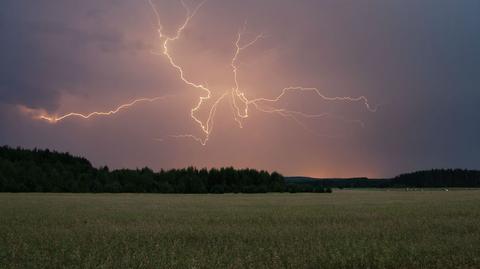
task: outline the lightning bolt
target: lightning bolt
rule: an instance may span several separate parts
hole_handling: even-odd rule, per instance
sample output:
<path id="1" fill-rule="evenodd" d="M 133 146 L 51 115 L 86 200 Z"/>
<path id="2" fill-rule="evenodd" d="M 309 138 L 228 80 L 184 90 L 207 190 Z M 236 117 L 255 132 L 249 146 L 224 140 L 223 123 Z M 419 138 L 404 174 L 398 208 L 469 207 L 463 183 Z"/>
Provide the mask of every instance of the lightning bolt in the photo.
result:
<path id="1" fill-rule="evenodd" d="M 258 110 L 262 112 L 279 114 L 280 116 L 292 118 L 296 122 L 303 126 L 295 115 L 305 118 L 311 118 L 334 117 L 331 113 L 309 114 L 297 111 L 288 110 L 283 108 L 275 109 L 266 109 L 262 108 L 262 103 L 275 103 L 281 100 L 287 93 L 292 91 L 303 92 L 312 92 L 325 101 L 338 101 L 359 102 L 363 102 L 366 108 L 371 112 L 376 112 L 377 108 L 370 105 L 368 99 L 364 96 L 354 98 L 352 97 L 330 97 L 321 93 L 319 89 L 295 86 L 284 88 L 278 96 L 270 99 L 266 98 L 259 98 L 250 100 L 246 97 L 244 92 L 239 90 L 238 73 L 239 67 L 236 65 L 241 52 L 253 45 L 259 40 L 265 37 L 263 34 L 258 34 L 254 39 L 243 45 L 239 45 L 246 30 L 246 21 L 243 27 L 238 33 L 235 43 L 235 52 L 231 62 L 231 66 L 233 71 L 234 83 L 235 85 L 232 91 L 232 99 L 234 111 L 234 117 L 241 129 L 242 127 L 241 119 L 244 119 L 248 117 L 249 106 L 252 105 Z M 237 103 L 237 99 L 243 104 L 244 108 L 242 113 Z M 364 123 L 358 120 L 350 120 L 350 121 L 359 123 L 364 128 Z"/>
<path id="2" fill-rule="evenodd" d="M 203 91 L 205 95 L 200 97 L 198 103 L 191 110 L 191 117 L 199 126 L 204 134 L 203 139 L 192 134 L 173 135 L 174 138 L 191 138 L 205 146 L 213 129 L 216 110 L 218 105 L 227 95 L 231 95 L 231 105 L 234 117 L 240 128 L 244 128 L 241 121 L 249 117 L 249 109 L 251 105 L 260 112 L 277 114 L 285 118 L 291 119 L 306 129 L 304 123 L 298 118 L 315 119 L 325 117 L 336 117 L 343 120 L 356 123 L 363 127 L 364 123 L 358 120 L 348 120 L 344 118 L 327 113 L 317 114 L 309 114 L 304 112 L 272 107 L 272 104 L 278 103 L 288 92 L 312 92 L 325 101 L 362 102 L 368 111 L 375 112 L 377 108 L 371 106 L 367 98 L 363 96 L 357 97 L 332 97 L 322 94 L 319 89 L 305 87 L 295 86 L 284 88 L 279 95 L 273 98 L 263 98 L 251 99 L 247 98 L 246 93 L 241 90 L 238 75 L 239 69 L 238 62 L 241 52 L 252 46 L 266 36 L 263 34 L 259 34 L 249 41 L 242 44 L 242 38 L 246 30 L 246 22 L 237 34 L 237 37 L 234 43 L 235 50 L 230 64 L 232 71 L 234 85 L 232 89 L 222 94 L 211 107 L 207 119 L 202 120 L 196 115 L 198 111 L 212 96 L 213 90 L 204 85 L 193 82 L 186 78 L 184 69 L 175 61 L 173 56 L 169 53 L 169 44 L 180 39 L 182 34 L 198 11 L 205 4 L 205 0 L 199 3 L 192 12 L 183 0 L 180 1 L 186 12 L 186 17 L 182 25 L 178 27 L 174 36 L 169 36 L 164 33 L 159 11 L 152 0 L 148 1 L 154 12 L 158 25 L 157 29 L 162 46 L 161 53 L 152 52 L 167 58 L 172 68 L 176 69 L 180 78 L 186 85 Z"/>
<path id="3" fill-rule="evenodd" d="M 183 138 L 187 137 L 192 138 L 205 146 L 209 138 L 210 134 L 213 129 L 215 115 L 217 107 L 221 100 L 226 96 L 226 92 L 218 98 L 211 108 L 207 119 L 203 121 L 197 116 L 197 113 L 204 103 L 212 97 L 212 90 L 205 85 L 200 84 L 193 82 L 186 78 L 183 68 L 178 64 L 176 62 L 171 54 L 170 54 L 168 45 L 180 38 L 184 30 L 200 8 L 207 1 L 203 1 L 198 4 L 192 12 L 183 0 L 179 0 L 186 12 L 186 17 L 182 25 L 177 30 L 174 36 L 170 36 L 164 33 L 160 15 L 155 4 L 151 0 L 147 0 L 154 12 L 157 23 L 157 30 L 161 44 L 162 42 L 162 51 L 159 53 L 154 52 L 152 53 L 164 56 L 168 59 L 169 63 L 178 73 L 180 78 L 186 85 L 203 91 L 205 95 L 200 97 L 197 105 L 192 108 L 190 112 L 191 117 L 201 128 L 204 134 L 204 139 L 191 134 L 179 135 L 171 136 L 177 138 Z"/>
<path id="4" fill-rule="evenodd" d="M 46 121 L 50 123 L 57 123 L 68 118 L 75 117 L 83 119 L 88 119 L 97 116 L 110 116 L 116 114 L 121 111 L 131 107 L 139 103 L 149 102 L 153 102 L 165 99 L 165 97 L 156 97 L 152 98 L 140 98 L 133 101 L 129 103 L 123 104 L 119 106 L 112 110 L 105 112 L 99 112 L 95 111 L 88 114 L 84 114 L 73 112 L 66 114 L 58 116 L 49 114 L 44 110 L 40 109 L 33 109 L 26 106 L 19 106 L 19 109 L 23 112 L 32 116 L 33 118 Z"/>
<path id="5" fill-rule="evenodd" d="M 155 14 L 158 24 L 158 31 L 160 39 L 162 42 L 163 51 L 159 54 L 167 57 L 171 66 L 178 71 L 181 80 L 187 85 L 201 90 L 205 92 L 205 96 L 201 96 L 196 106 L 191 109 L 191 117 L 201 128 L 206 136 L 202 139 L 192 134 L 176 135 L 172 137 L 179 138 L 191 138 L 205 146 L 213 129 L 216 108 L 220 102 L 229 94 L 231 97 L 231 102 L 234 118 L 241 129 L 243 127 L 242 120 L 249 117 L 249 109 L 251 105 L 259 111 L 266 113 L 274 113 L 286 118 L 290 118 L 303 127 L 307 128 L 298 118 L 314 119 L 325 117 L 335 117 L 345 121 L 357 123 L 364 128 L 364 123 L 358 120 L 350 120 L 328 113 L 314 114 L 310 114 L 299 111 L 294 111 L 283 108 L 276 108 L 267 104 L 273 104 L 278 102 L 289 92 L 312 92 L 325 101 L 362 102 L 369 111 L 374 112 L 378 109 L 371 106 L 368 100 L 365 96 L 355 97 L 332 97 L 322 94 L 319 89 L 295 86 L 284 88 L 279 95 L 273 98 L 265 98 L 249 99 L 246 95 L 240 88 L 240 83 L 238 77 L 239 68 L 238 64 L 238 60 L 242 52 L 252 46 L 266 35 L 260 34 L 246 43 L 242 44 L 242 37 L 246 30 L 246 22 L 237 34 L 237 37 L 234 43 L 235 49 L 230 65 L 232 69 L 234 85 L 230 93 L 226 92 L 219 98 L 211 108 L 208 118 L 204 121 L 200 120 L 195 113 L 201 108 L 205 101 L 211 98 L 212 90 L 201 84 L 197 84 L 189 80 L 185 77 L 185 73 L 181 66 L 177 64 L 167 48 L 170 42 L 180 39 L 182 33 L 199 9 L 204 5 L 205 1 L 200 2 L 196 7 L 192 13 L 182 0 L 180 1 L 187 14 L 185 21 L 177 30 L 175 36 L 171 37 L 164 34 L 158 10 L 152 0 L 148 0 Z"/>
<path id="6" fill-rule="evenodd" d="M 180 80 L 187 86 L 199 90 L 202 94 L 195 105 L 190 110 L 190 117 L 198 126 L 203 133 L 201 137 L 191 134 L 170 135 L 171 138 L 190 138 L 204 146 L 206 145 L 214 128 L 218 105 L 229 97 L 234 119 L 238 124 L 240 128 L 243 128 L 242 122 L 250 116 L 249 112 L 251 107 L 262 113 L 275 114 L 287 119 L 291 119 L 304 128 L 309 129 L 300 119 L 317 119 L 327 117 L 331 117 L 350 122 L 356 123 L 363 127 L 364 123 L 358 120 L 350 120 L 328 113 L 310 114 L 301 111 L 297 111 L 275 106 L 290 93 L 302 94 L 308 92 L 314 94 L 323 101 L 339 102 L 362 103 L 369 112 L 377 112 L 377 107 L 372 106 L 366 96 L 354 97 L 335 97 L 324 95 L 318 88 L 310 87 L 294 86 L 283 88 L 278 95 L 270 98 L 261 98 L 249 99 L 246 93 L 242 90 L 238 76 L 239 70 L 238 62 L 242 52 L 256 44 L 260 40 L 266 37 L 262 33 L 247 42 L 242 42 L 247 26 L 246 22 L 238 32 L 234 44 L 234 52 L 230 63 L 233 79 L 233 88 L 226 90 L 222 90 L 220 95 L 214 94 L 214 90 L 203 84 L 190 80 L 182 66 L 178 63 L 170 52 L 170 46 L 180 39 L 183 33 L 199 10 L 205 4 L 206 0 L 200 2 L 193 10 L 182 0 L 179 1 L 186 13 L 184 21 L 172 35 L 165 33 L 159 10 L 152 0 L 147 0 L 155 16 L 158 38 L 160 45 L 160 51 L 152 51 L 153 54 L 165 57 L 168 63 L 177 73 Z M 112 110 L 105 112 L 95 112 L 84 114 L 73 112 L 58 116 L 49 114 L 45 110 L 29 108 L 25 106 L 20 106 L 21 110 L 36 119 L 54 123 L 74 117 L 83 119 L 87 119 L 97 116 L 110 116 L 140 103 L 151 102 L 163 99 L 165 97 L 156 97 L 152 98 L 140 98 L 119 106 Z M 199 110 L 212 98 L 216 98 L 209 110 L 207 117 L 203 120 L 198 114 Z M 163 141 L 163 138 L 157 138 L 156 141 Z"/>

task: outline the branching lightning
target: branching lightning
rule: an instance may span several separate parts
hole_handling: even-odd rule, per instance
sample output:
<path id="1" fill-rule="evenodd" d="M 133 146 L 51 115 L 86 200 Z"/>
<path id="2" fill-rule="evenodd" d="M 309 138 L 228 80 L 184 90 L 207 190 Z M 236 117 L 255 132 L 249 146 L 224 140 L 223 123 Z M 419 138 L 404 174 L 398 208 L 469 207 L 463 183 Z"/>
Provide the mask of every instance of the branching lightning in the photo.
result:
<path id="1" fill-rule="evenodd" d="M 184 21 L 176 30 L 173 35 L 168 35 L 164 30 L 159 10 L 152 0 L 147 0 L 155 15 L 158 38 L 160 43 L 160 50 L 152 53 L 166 58 L 169 64 L 177 73 L 179 78 L 185 85 L 198 90 L 202 93 L 197 102 L 190 110 L 190 117 L 200 128 L 203 133 L 201 137 L 191 134 L 172 135 L 171 138 L 191 138 L 202 145 L 206 145 L 214 128 L 215 118 L 218 106 L 222 101 L 230 99 L 234 120 L 238 123 L 239 127 L 243 128 L 242 122 L 250 116 L 250 108 L 252 107 L 260 112 L 274 114 L 292 120 L 304 128 L 308 129 L 300 119 L 316 119 L 326 117 L 332 117 L 351 122 L 357 123 L 363 127 L 363 122 L 356 120 L 349 120 L 329 113 L 311 114 L 300 111 L 296 111 L 276 106 L 282 99 L 286 98 L 287 93 L 303 93 L 308 92 L 314 94 L 323 101 L 348 102 L 362 103 L 368 111 L 375 112 L 378 108 L 371 105 L 366 97 L 332 97 L 322 94 L 318 88 L 294 86 L 283 88 L 277 96 L 270 98 L 261 98 L 249 99 L 241 87 L 238 75 L 240 69 L 238 63 L 241 53 L 265 37 L 262 33 L 247 42 L 241 42 L 246 31 L 246 24 L 238 31 L 234 44 L 234 52 L 230 63 L 233 79 L 233 88 L 216 92 L 222 92 L 214 97 L 214 90 L 203 84 L 193 81 L 188 78 L 184 69 L 170 52 L 170 46 L 181 38 L 184 31 L 189 25 L 196 14 L 207 0 L 202 1 L 192 10 L 183 0 L 179 0 L 186 13 Z M 33 109 L 23 106 L 19 108 L 34 118 L 52 123 L 56 123 L 74 117 L 82 119 L 87 119 L 97 116 L 110 116 L 140 103 L 151 102 L 163 99 L 165 97 L 156 97 L 152 98 L 140 98 L 119 106 L 112 110 L 105 112 L 95 112 L 84 114 L 74 112 L 61 115 L 52 115 L 43 110 Z M 216 98 L 210 108 L 206 118 L 202 119 L 198 114 L 199 110 L 212 98 Z M 162 142 L 162 139 L 155 139 Z"/>
<path id="2" fill-rule="evenodd" d="M 164 99 L 164 97 L 156 97 L 152 98 L 140 98 L 133 101 L 129 103 L 123 104 L 112 110 L 105 112 L 99 112 L 95 111 L 88 114 L 84 114 L 73 112 L 66 114 L 58 116 L 49 114 L 45 111 L 41 109 L 35 109 L 29 108 L 25 106 L 19 106 L 20 110 L 25 113 L 31 115 L 35 119 L 44 120 L 50 123 L 57 123 L 68 118 L 75 117 L 83 119 L 88 119 L 97 116 L 110 116 L 116 114 L 121 111 L 131 107 L 139 103 L 149 102 L 153 102 Z"/>
<path id="3" fill-rule="evenodd" d="M 252 106 L 261 112 L 268 113 L 274 113 L 286 118 L 290 118 L 303 127 L 307 128 L 298 118 L 309 118 L 334 117 L 330 113 L 312 114 L 280 108 L 276 108 L 271 105 L 279 102 L 288 92 L 312 92 L 325 101 L 362 102 L 369 111 L 373 112 L 377 109 L 371 106 L 367 98 L 363 96 L 357 97 L 330 97 L 323 94 L 316 88 L 310 88 L 297 86 L 284 88 L 279 95 L 274 98 L 265 98 L 249 99 L 241 89 L 238 77 L 239 68 L 237 63 L 242 51 L 252 46 L 261 39 L 265 37 L 263 34 L 259 34 L 249 41 L 242 44 L 242 37 L 246 30 L 246 23 L 238 33 L 234 44 L 235 48 L 234 53 L 230 65 L 232 70 L 234 85 L 231 91 L 227 91 L 218 98 L 211 108 L 207 119 L 203 121 L 196 115 L 198 111 L 207 100 L 211 98 L 213 90 L 204 85 L 195 83 L 187 79 L 183 68 L 175 62 L 174 57 L 170 54 L 168 45 L 173 41 L 179 40 L 185 27 L 186 28 L 205 1 L 202 1 L 192 12 L 183 0 L 179 0 L 187 13 L 184 23 L 177 30 L 175 36 L 170 37 L 163 32 L 163 26 L 161 22 L 160 15 L 152 0 L 148 0 L 153 10 L 157 20 L 159 37 L 162 43 L 162 52 L 158 54 L 165 56 L 168 59 L 171 66 L 178 71 L 181 80 L 189 86 L 196 88 L 205 92 L 205 95 L 200 97 L 196 106 L 191 109 L 191 118 L 200 126 L 204 133 L 204 138 L 200 138 L 192 134 L 176 135 L 172 137 L 179 138 L 191 138 L 205 146 L 213 129 L 215 115 L 218 104 L 229 94 L 231 97 L 231 102 L 234 118 L 242 129 L 243 126 L 241 121 L 249 117 L 249 108 Z M 364 127 L 363 122 L 356 120 L 349 121 L 357 123 Z"/>

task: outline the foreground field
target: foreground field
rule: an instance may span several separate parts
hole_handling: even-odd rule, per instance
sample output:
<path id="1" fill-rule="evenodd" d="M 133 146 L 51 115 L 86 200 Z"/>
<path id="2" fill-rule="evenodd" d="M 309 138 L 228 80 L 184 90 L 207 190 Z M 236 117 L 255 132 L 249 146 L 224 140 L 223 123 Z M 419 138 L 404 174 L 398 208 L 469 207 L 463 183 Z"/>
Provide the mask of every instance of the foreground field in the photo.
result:
<path id="1" fill-rule="evenodd" d="M 329 194 L 198 195 L 82 194 L 0 194 L 0 268 L 57 268 L 61 267 L 84 268 L 480 268 L 480 190 L 442 192 L 438 191 L 416 192 L 390 191 L 339 191 Z"/>

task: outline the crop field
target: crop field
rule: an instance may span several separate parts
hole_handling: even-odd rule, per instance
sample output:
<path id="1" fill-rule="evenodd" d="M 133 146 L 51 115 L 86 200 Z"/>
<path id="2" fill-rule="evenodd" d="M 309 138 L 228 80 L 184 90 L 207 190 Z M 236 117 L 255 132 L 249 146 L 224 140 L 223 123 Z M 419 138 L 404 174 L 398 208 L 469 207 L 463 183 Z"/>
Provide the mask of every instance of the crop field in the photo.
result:
<path id="1" fill-rule="evenodd" d="M 195 195 L 119 194 L 0 194 L 0 268 L 480 268 L 480 190 L 418 191 L 335 190 L 333 194 L 250 194 Z"/>

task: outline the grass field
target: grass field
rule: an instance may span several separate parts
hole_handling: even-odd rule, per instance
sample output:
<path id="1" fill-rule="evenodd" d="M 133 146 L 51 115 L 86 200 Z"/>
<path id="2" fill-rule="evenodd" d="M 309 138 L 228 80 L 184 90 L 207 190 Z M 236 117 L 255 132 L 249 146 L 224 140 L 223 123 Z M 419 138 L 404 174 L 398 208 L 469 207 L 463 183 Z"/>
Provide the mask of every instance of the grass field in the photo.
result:
<path id="1" fill-rule="evenodd" d="M 346 190 L 327 194 L 187 195 L 121 194 L 0 194 L 0 268 L 254 268 L 480 268 L 480 190 L 407 192 L 401 191 L 352 191 Z"/>

